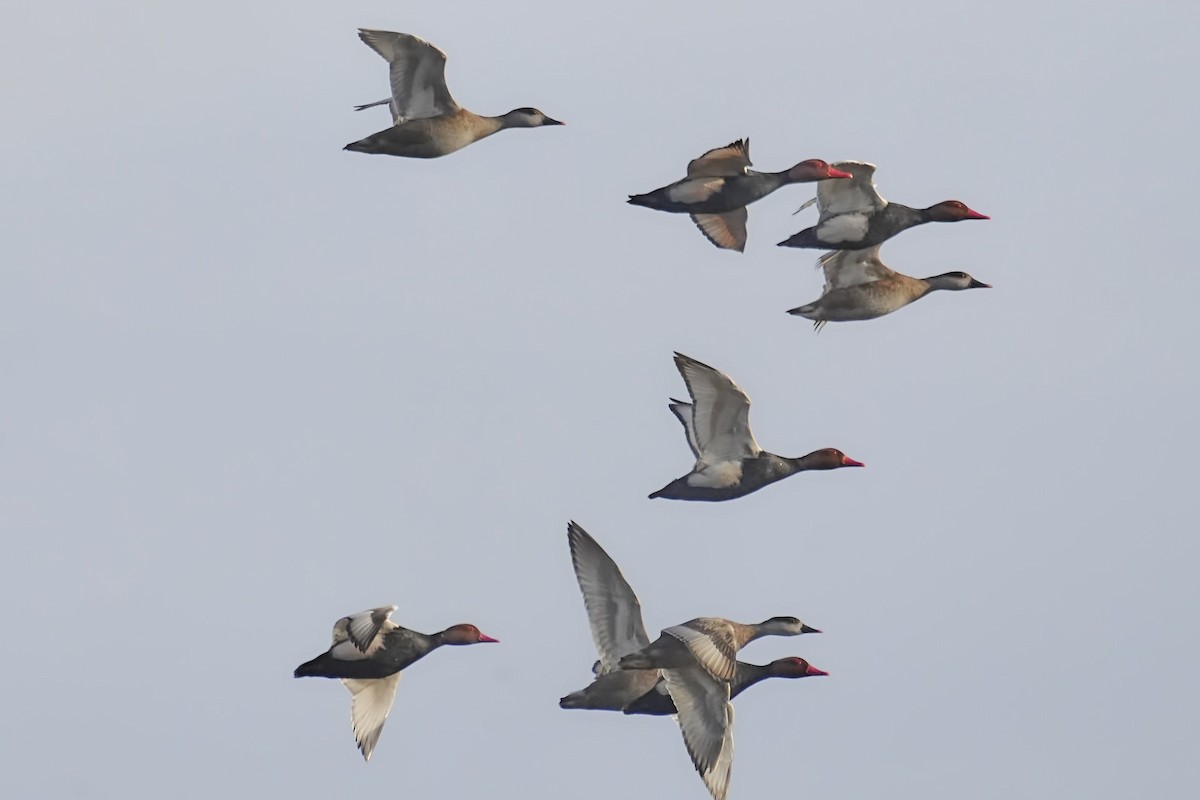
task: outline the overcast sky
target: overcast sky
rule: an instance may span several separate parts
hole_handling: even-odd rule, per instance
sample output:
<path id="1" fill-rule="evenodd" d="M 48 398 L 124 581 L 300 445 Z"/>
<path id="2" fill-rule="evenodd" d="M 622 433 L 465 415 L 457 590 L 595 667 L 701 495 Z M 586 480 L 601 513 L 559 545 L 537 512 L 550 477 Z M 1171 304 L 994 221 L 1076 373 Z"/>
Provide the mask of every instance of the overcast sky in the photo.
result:
<path id="1" fill-rule="evenodd" d="M 565 541 L 573 517 L 609 551 L 639 594 L 651 632 L 701 614 L 748 621 L 794 613 L 826 633 L 751 644 L 746 661 L 804 655 L 831 677 L 761 685 L 738 699 L 732 798 L 1192 798 L 1200 785 L 1196 470 L 1198 379 L 1195 254 L 1197 12 L 1193 4 L 749 2 L 706 13 L 692 2 L 147 3 L 93 1 L 10 4 L 0 16 L 0 80 L 7 110 L 0 151 L 0 527 L 0 619 L 5 631 L 0 793 L 9 798 L 441 797 L 707 798 L 670 720 L 558 710 L 557 698 L 587 684 L 595 655 Z M 917 277 L 963 268 L 995 289 L 933 296 L 880 321 L 829 325 L 820 335 L 785 311 L 820 295 L 817 253 L 773 246 L 815 220 L 813 209 L 791 217 L 812 187 L 787 187 L 751 207 L 746 254 L 716 250 L 684 218 L 625 205 L 625 196 L 677 180 L 691 157 L 747 135 L 756 168 L 780 171 L 805 158 L 871 160 L 883 195 L 917 207 L 959 198 L 993 221 L 920 227 L 883 246 L 887 263 Z M 670 358 L 675 349 L 729 372 L 753 397 L 752 426 L 763 447 L 789 456 L 838 446 L 868 468 L 800 475 L 740 500 L 713 505 L 645 499 L 692 464 L 666 400 L 686 392 Z M 455 99 L 480 114 L 534 105 L 568 126 L 504 133 L 443 159 L 420 161 L 342 152 L 343 145 L 387 127 L 386 110 L 351 111 L 387 94 L 386 64 L 355 37 L 358 26 L 413 32 L 444 48 Z M 397 622 L 427 632 L 470 621 L 503 644 L 441 650 L 408 670 L 370 765 L 354 749 L 347 692 L 333 681 L 291 678 L 293 667 L 323 651 L 338 616 L 395 602 Z"/>

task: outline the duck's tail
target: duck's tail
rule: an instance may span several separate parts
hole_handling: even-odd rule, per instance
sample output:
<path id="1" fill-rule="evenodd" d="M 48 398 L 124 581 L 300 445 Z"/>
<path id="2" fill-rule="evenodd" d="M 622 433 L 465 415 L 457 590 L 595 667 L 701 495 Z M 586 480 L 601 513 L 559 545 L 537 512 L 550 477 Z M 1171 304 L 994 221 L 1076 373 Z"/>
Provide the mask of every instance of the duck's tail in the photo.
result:
<path id="1" fill-rule="evenodd" d="M 827 246 L 818 240 L 816 234 L 816 227 L 811 227 L 795 234 L 781 242 L 776 245 L 782 247 L 827 249 Z"/>
<path id="2" fill-rule="evenodd" d="M 669 202 L 662 193 L 661 189 L 656 191 L 644 194 L 630 195 L 627 201 L 629 204 L 659 210 L 664 210 L 664 204 Z"/>
<path id="3" fill-rule="evenodd" d="M 313 659 L 298 666 L 294 671 L 294 678 L 307 677 L 322 677 L 335 678 L 341 676 L 332 672 L 333 663 L 327 652 Z"/>

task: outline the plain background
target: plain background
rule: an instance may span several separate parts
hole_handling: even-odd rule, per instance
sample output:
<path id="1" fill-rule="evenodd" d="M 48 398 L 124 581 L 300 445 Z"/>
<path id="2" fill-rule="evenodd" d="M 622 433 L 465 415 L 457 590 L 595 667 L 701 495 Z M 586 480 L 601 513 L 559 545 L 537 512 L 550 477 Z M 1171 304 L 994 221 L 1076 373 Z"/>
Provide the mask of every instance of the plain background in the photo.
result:
<path id="1" fill-rule="evenodd" d="M 1198 13 L 1192 4 L 768 2 L 706 8 L 691 3 L 97 2 L 9 3 L 0 26 L 0 83 L 3 87 L 0 456 L 0 620 L 5 634 L 0 789 L 6 797 L 707 797 L 669 720 L 558 710 L 556 698 L 587 683 L 594 654 L 564 537 L 574 517 L 609 550 L 641 597 L 650 631 L 706 613 L 748 621 L 794 613 L 826 634 L 753 643 L 747 661 L 803 654 L 831 677 L 763 685 L 739 699 L 732 798 L 1192 798 L 1200 786 L 1196 535 L 1197 281 L 1193 258 Z M 994 219 L 908 231 L 883 250 L 891 266 L 918 277 L 963 268 L 996 289 L 934 296 L 879 321 L 830 325 L 822 334 L 783 312 L 820 294 L 815 252 L 773 246 L 816 218 L 792 214 L 813 187 L 787 187 L 751 208 L 747 253 L 717 251 L 685 219 L 625 205 L 624 197 L 677 180 L 691 157 L 747 135 L 756 168 L 780 171 L 805 158 L 871 160 L 883 195 L 918 207 L 956 197 Z M 646 500 L 646 494 L 687 471 L 692 458 L 665 401 L 684 392 L 673 349 L 728 371 L 755 399 L 751 423 L 764 448 L 792 456 L 835 445 L 869 467 L 802 476 L 723 505 Z M 479 114 L 533 104 L 568 126 L 504 133 L 445 158 L 427 162 L 341 152 L 342 145 L 388 126 L 385 109 L 350 110 L 387 94 L 386 65 L 355 37 L 359 26 L 415 32 L 445 49 L 454 96 Z M 426 632 L 472 621 L 503 644 L 442 650 L 408 670 L 371 765 L 352 744 L 346 691 L 332 681 L 291 679 L 293 666 L 323 651 L 338 616 L 391 602 L 400 623 Z"/>

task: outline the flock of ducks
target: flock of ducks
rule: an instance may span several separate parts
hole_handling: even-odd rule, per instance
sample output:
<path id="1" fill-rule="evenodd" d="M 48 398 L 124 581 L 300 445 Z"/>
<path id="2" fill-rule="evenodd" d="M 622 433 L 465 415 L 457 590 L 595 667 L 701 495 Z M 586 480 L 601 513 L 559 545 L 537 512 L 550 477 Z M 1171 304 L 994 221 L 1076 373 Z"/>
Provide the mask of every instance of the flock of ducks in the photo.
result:
<path id="1" fill-rule="evenodd" d="M 598 656 L 590 685 L 560 698 L 559 707 L 676 717 L 689 757 L 715 800 L 726 798 L 733 758 L 733 697 L 767 678 L 800 678 L 828 674 L 799 657 L 781 658 L 763 666 L 737 661 L 737 653 L 748 643 L 763 636 L 794 636 L 821 632 L 791 616 L 774 617 L 754 625 L 706 616 L 665 628 L 654 642 L 647 635 L 638 598 L 609 554 L 573 521 L 568 526 L 568 546 Z M 688 214 L 705 237 L 719 248 L 744 252 L 748 205 L 791 183 L 818 182 L 816 202 L 818 223 L 786 239 L 780 246 L 829 250 L 817 261 L 826 279 L 821 297 L 787 312 L 813 321 L 818 332 L 825 323 L 873 319 L 890 313 L 934 291 L 989 287 L 961 271 L 919 279 L 890 270 L 878 256 L 882 243 L 909 228 L 928 223 L 989 218 L 952 199 L 920 210 L 884 200 L 873 185 L 874 166 L 865 162 L 806 160 L 781 173 L 751 171 L 748 140 L 740 140 L 691 160 L 684 179 L 648 193 L 629 196 L 628 203 L 661 211 Z M 696 501 L 724 501 L 744 496 L 799 472 L 865 466 L 835 448 L 820 449 L 800 457 L 783 457 L 759 447 L 749 427 L 750 398 L 726 373 L 678 352 L 674 358 L 690 401 L 672 399 L 668 406 L 682 425 L 695 461 L 691 470 L 648 497 Z M 350 151 L 418 158 L 442 157 L 504 129 L 563 125 L 535 108 L 519 108 L 497 117 L 476 115 L 456 104 L 445 83 L 445 54 L 428 42 L 409 34 L 362 29 L 359 38 L 389 63 L 391 98 L 358 106 L 358 110 L 388 104 L 394 125 L 346 146 Z M 294 676 L 336 678 L 350 690 L 353 733 L 364 759 L 369 762 L 391 708 L 402 671 L 440 646 L 498 642 L 471 624 L 458 624 L 431 635 L 410 630 L 390 621 L 397 607 L 391 604 L 338 619 L 329 650 L 294 669 Z"/>

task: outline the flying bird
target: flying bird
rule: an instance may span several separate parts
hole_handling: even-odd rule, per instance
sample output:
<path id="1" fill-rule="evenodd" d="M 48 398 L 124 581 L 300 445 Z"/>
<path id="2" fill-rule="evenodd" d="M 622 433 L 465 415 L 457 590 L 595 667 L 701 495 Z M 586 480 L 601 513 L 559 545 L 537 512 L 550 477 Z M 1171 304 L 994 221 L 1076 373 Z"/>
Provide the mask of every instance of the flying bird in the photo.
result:
<path id="1" fill-rule="evenodd" d="M 295 668 L 294 677 L 323 677 L 340 679 L 352 695 L 351 716 L 354 735 L 364 758 L 368 763 L 393 703 L 402 670 L 443 645 L 466 645 L 499 641 L 484 634 L 474 625 L 458 624 L 434 634 L 426 634 L 400 627 L 389 619 L 398 606 L 390 605 L 361 612 L 339 619 L 333 627 L 332 644 L 328 651 Z"/>
<path id="2" fill-rule="evenodd" d="M 732 687 L 737 671 L 736 653 L 750 641 L 768 635 L 792 636 L 819 631 L 792 617 L 776 617 L 755 625 L 746 625 L 721 618 L 703 617 L 665 629 L 657 640 L 645 648 L 622 658 L 617 667 L 623 669 L 660 669 L 677 716 L 687 751 L 714 800 L 726 800 L 734 753 Z"/>
<path id="3" fill-rule="evenodd" d="M 391 98 L 357 106 L 357 110 L 389 104 L 394 126 L 347 145 L 344 149 L 359 152 L 417 158 L 435 158 L 449 154 L 504 129 L 537 127 L 563 124 L 535 108 L 523 107 L 495 117 L 477 115 L 459 106 L 447 87 L 444 74 L 446 54 L 425 40 L 410 34 L 360 28 L 358 37 L 388 62 L 391 87 Z"/>
<path id="4" fill-rule="evenodd" d="M 747 236 L 747 205 L 765 197 L 784 185 L 838 178 L 850 178 L 850 174 L 831 167 L 827 162 L 817 159 L 804 161 L 783 172 L 767 173 L 750 170 L 749 145 L 747 138 L 707 152 L 689 163 L 685 179 L 645 194 L 631 195 L 627 201 L 631 204 L 674 213 L 687 213 L 705 237 L 717 247 L 744 252 Z"/>
<path id="5" fill-rule="evenodd" d="M 819 223 L 780 242 L 778 246 L 835 250 L 855 250 L 873 247 L 909 228 L 930 222 L 954 222 L 972 219 L 986 220 L 990 218 L 955 200 L 947 200 L 924 209 L 918 209 L 885 200 L 878 192 L 873 181 L 876 165 L 855 161 L 835 162 L 834 167 L 852 174 L 851 180 L 823 183 L 818 186 L 816 198 L 802 205 L 800 211 L 815 202 L 819 211 Z"/>
<path id="6" fill-rule="evenodd" d="M 691 403 L 673 399 L 668 406 L 683 426 L 688 443 L 696 459 L 695 464 L 690 472 L 651 494 L 650 498 L 705 501 L 722 501 L 740 497 L 801 471 L 865 466 L 834 448 L 821 449 L 798 458 L 781 456 L 762 450 L 755 440 L 748 423 L 750 398 L 728 375 L 685 355 L 675 353 L 675 362 L 687 386 Z"/>
<path id="7" fill-rule="evenodd" d="M 961 290 L 992 287 L 959 270 L 925 278 L 915 278 L 893 271 L 882 262 L 879 256 L 880 244 L 866 249 L 828 252 L 819 258 L 817 267 L 824 270 L 825 284 L 821 297 L 816 301 L 791 309 L 788 313 L 814 321 L 814 328 L 818 331 L 828 322 L 854 321 L 874 319 L 891 313 L 937 290 Z"/>
<path id="8" fill-rule="evenodd" d="M 587 687 L 560 698 L 560 708 L 621 710 L 628 714 L 675 715 L 692 763 L 716 800 L 725 800 L 733 757 L 733 709 L 728 700 L 745 689 L 769 677 L 801 677 L 827 674 L 800 658 L 781 659 L 764 666 L 734 662 L 730 680 L 716 679 L 695 653 L 720 672 L 724 669 L 693 634 L 704 632 L 714 640 L 713 649 L 723 653 L 731 648 L 734 653 L 752 639 L 767 635 L 793 635 L 818 631 L 793 617 L 777 617 L 756 625 L 742 625 L 718 618 L 699 618 L 664 631 L 658 641 L 650 642 L 642 620 L 640 602 L 613 560 L 587 532 L 574 522 L 568 524 L 568 543 L 599 658 L 592 670 L 597 678 Z"/>

